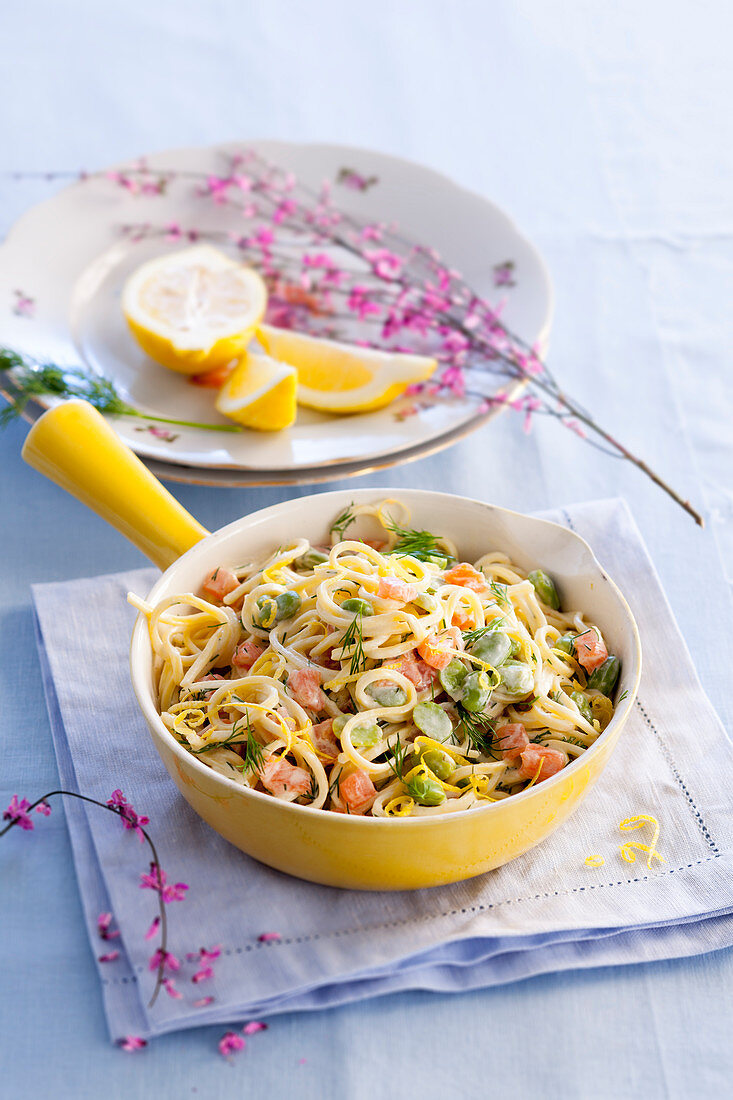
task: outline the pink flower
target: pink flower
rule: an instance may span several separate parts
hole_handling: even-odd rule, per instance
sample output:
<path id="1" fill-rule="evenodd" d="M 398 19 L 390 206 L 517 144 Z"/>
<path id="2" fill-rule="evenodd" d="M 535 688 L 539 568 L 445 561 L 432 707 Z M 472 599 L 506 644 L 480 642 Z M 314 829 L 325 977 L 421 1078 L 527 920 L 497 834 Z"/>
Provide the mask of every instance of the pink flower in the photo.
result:
<path id="1" fill-rule="evenodd" d="M 148 888 L 160 893 L 165 903 L 175 901 L 184 900 L 185 892 L 190 888 L 184 883 L 166 884 L 166 874 L 161 868 L 160 871 L 155 863 L 150 864 L 150 873 L 141 875 L 140 889 Z"/>
<path id="2" fill-rule="evenodd" d="M 164 952 L 159 947 L 149 959 L 149 967 L 150 971 L 158 970 L 162 962 L 164 968 L 174 971 L 180 970 L 180 962 L 177 957 L 168 952 Z"/>
<path id="3" fill-rule="evenodd" d="M 175 999 L 182 999 L 183 995 L 176 987 L 174 979 L 168 978 L 163 980 L 162 984 L 169 996 Z"/>
<path id="4" fill-rule="evenodd" d="M 20 290 L 14 290 L 15 300 L 13 306 L 13 313 L 19 317 L 32 318 L 35 313 L 35 300 Z"/>
<path id="5" fill-rule="evenodd" d="M 378 314 L 382 308 L 374 302 L 369 300 L 369 289 L 364 286 L 356 284 L 351 289 L 347 302 L 347 308 L 358 315 L 359 319 L 363 319 L 372 314 Z"/>
<path id="6" fill-rule="evenodd" d="M 110 931 L 110 926 L 114 916 L 109 912 L 104 912 L 99 914 L 97 921 L 97 926 L 100 937 L 104 940 L 108 940 L 119 937 L 120 931 Z"/>
<path id="7" fill-rule="evenodd" d="M 209 965 L 207 965 L 202 967 L 192 976 L 191 981 L 196 984 L 202 981 L 207 980 L 212 978 L 214 974 L 213 968 Z"/>
<path id="8" fill-rule="evenodd" d="M 14 794 L 8 806 L 3 815 L 3 819 L 11 821 L 13 824 L 18 825 L 24 830 L 29 831 L 33 830 L 34 826 L 32 821 L 27 812 L 31 809 L 31 804 L 24 798 L 19 801 L 17 794 Z"/>
<path id="9" fill-rule="evenodd" d="M 132 806 L 128 801 L 120 789 L 113 791 L 111 798 L 107 801 L 107 805 L 111 808 L 117 810 L 123 822 L 126 829 L 134 830 L 138 835 L 141 842 L 145 839 L 141 827 L 149 824 L 149 818 L 144 815 L 138 815 Z"/>
<path id="10" fill-rule="evenodd" d="M 264 248 L 266 248 L 274 242 L 275 236 L 273 230 L 270 228 L 265 226 L 261 226 L 255 232 L 251 239 L 253 243 L 257 244 Z"/>
<path id="11" fill-rule="evenodd" d="M 226 1033 L 219 1042 L 218 1048 L 223 1057 L 227 1057 L 236 1051 L 244 1049 L 245 1045 L 245 1040 L 239 1035 L 231 1031 Z"/>
<path id="12" fill-rule="evenodd" d="M 497 287 L 502 286 L 507 286 L 512 287 L 516 285 L 513 276 L 515 265 L 513 261 L 506 261 L 494 266 L 494 282 Z"/>
<path id="13" fill-rule="evenodd" d="M 403 262 L 402 258 L 393 252 L 385 248 L 371 250 L 365 249 L 363 254 L 365 259 L 370 263 L 373 271 L 378 277 L 390 281 L 397 277 L 402 270 Z"/>
<path id="14" fill-rule="evenodd" d="M 262 1022 L 256 1021 L 251 1021 L 246 1024 L 243 1029 L 243 1034 L 247 1036 L 267 1029 L 268 1025 Z"/>
<path id="15" fill-rule="evenodd" d="M 170 241 L 176 241 L 180 240 L 183 234 L 180 224 L 177 222 L 170 222 L 165 227 L 165 231 L 166 239 Z"/>
<path id="16" fill-rule="evenodd" d="M 192 1002 L 194 1007 L 204 1007 L 214 1002 L 214 996 L 206 996 L 193 1002 Z"/>
<path id="17" fill-rule="evenodd" d="M 118 1046 L 123 1050 L 127 1052 L 134 1052 L 142 1049 L 147 1046 L 147 1041 L 139 1037 L 133 1036 L 127 1036 L 122 1039 L 118 1040 Z"/>
<path id="18" fill-rule="evenodd" d="M 383 229 L 377 225 L 368 225 L 363 227 L 359 235 L 361 240 L 365 242 L 370 240 L 377 242 L 381 241 L 383 237 Z"/>
<path id="19" fill-rule="evenodd" d="M 157 934 L 160 924 L 160 917 L 156 916 L 153 920 L 151 924 L 144 937 L 146 940 L 150 940 L 154 938 Z"/>
<path id="20" fill-rule="evenodd" d="M 120 953 L 119 950 L 114 950 L 106 954 L 98 956 L 98 961 L 103 963 L 115 961 L 119 957 Z"/>
<path id="21" fill-rule="evenodd" d="M 279 203 L 273 215 L 272 221 L 276 225 L 280 225 L 292 214 L 297 210 L 297 204 L 291 199 L 286 199 Z"/>
<path id="22" fill-rule="evenodd" d="M 276 941 L 280 941 L 282 938 L 281 934 L 276 932 L 266 932 L 259 935 L 258 938 L 259 942 L 263 942 L 263 943 Z"/>
<path id="23" fill-rule="evenodd" d="M 200 952 L 200 960 L 205 961 L 209 960 L 213 961 L 221 956 L 221 945 L 216 945 L 208 949 L 202 948 Z"/>
<path id="24" fill-rule="evenodd" d="M 223 204 L 227 202 L 227 192 L 232 180 L 214 175 L 210 175 L 207 180 L 208 195 L 213 199 L 216 204 Z"/>
<path id="25" fill-rule="evenodd" d="M 35 811 L 44 815 L 45 816 L 49 816 L 51 813 L 51 807 L 45 801 L 41 801 L 35 808 Z"/>
<path id="26" fill-rule="evenodd" d="M 350 189 L 363 192 L 378 182 L 378 176 L 365 177 L 353 169 L 341 168 L 337 178 L 337 182 Z"/>

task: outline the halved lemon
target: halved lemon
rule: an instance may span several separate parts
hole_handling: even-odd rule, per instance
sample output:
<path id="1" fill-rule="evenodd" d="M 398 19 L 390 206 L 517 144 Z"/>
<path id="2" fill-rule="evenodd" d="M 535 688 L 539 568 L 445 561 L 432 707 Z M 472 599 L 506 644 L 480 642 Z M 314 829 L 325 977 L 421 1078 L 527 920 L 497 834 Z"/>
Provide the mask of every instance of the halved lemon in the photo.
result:
<path id="1" fill-rule="evenodd" d="M 249 428 L 264 431 L 276 431 L 290 426 L 295 420 L 297 409 L 296 405 L 297 373 L 293 367 L 276 361 L 266 356 L 248 352 L 222 387 L 216 401 L 217 411 Z"/>
<path id="2" fill-rule="evenodd" d="M 211 246 L 199 245 L 163 256 L 142 265 L 129 277 L 123 289 L 122 309 L 135 338 L 148 355 L 162 365 L 185 374 L 196 374 L 215 369 L 241 355 L 263 315 L 267 304 L 267 288 L 257 272 L 240 264 Z"/>
<path id="3" fill-rule="evenodd" d="M 256 336 L 269 355 L 296 368 L 298 373 L 297 403 L 313 408 L 334 413 L 360 412 L 384 407 L 405 391 L 407 385 L 428 379 L 437 368 L 437 361 L 430 357 L 385 351 L 332 341 L 266 325 L 259 325 Z"/>

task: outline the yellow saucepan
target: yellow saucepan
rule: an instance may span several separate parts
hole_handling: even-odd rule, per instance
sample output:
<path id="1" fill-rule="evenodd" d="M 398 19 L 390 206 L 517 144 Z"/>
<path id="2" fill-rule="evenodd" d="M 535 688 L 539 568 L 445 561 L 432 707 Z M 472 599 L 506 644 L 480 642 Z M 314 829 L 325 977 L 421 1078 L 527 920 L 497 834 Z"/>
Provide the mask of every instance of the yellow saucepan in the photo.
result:
<path id="1" fill-rule="evenodd" d="M 582 539 L 563 527 L 469 499 L 429 491 L 368 489 L 324 493 L 296 499 L 255 512 L 210 535 L 161 485 L 90 405 L 72 400 L 45 413 L 30 430 L 22 453 L 26 461 L 87 504 L 140 548 L 164 573 L 147 598 L 151 603 L 173 594 L 197 590 L 203 577 L 218 565 L 239 563 L 302 535 L 316 543 L 323 542 L 333 518 L 351 502 L 373 502 L 395 494 L 411 509 L 413 525 L 450 536 L 468 561 L 491 549 L 501 549 L 527 570 L 540 565 L 556 578 L 568 606 L 581 609 L 601 626 L 610 649 L 622 656 L 623 668 L 616 713 L 607 729 L 590 749 L 552 778 L 511 798 L 459 813 L 418 818 L 385 819 L 342 815 L 292 804 L 240 786 L 213 771 L 179 745 L 159 718 L 153 682 L 151 645 L 144 616 L 137 619 L 131 643 L 131 672 L 133 687 L 157 751 L 183 797 L 210 826 L 237 847 L 262 862 L 294 876 L 338 887 L 377 890 L 419 889 L 469 878 L 508 862 L 538 844 L 571 815 L 599 777 L 630 713 L 640 678 L 641 652 L 637 628 L 627 603 Z"/>

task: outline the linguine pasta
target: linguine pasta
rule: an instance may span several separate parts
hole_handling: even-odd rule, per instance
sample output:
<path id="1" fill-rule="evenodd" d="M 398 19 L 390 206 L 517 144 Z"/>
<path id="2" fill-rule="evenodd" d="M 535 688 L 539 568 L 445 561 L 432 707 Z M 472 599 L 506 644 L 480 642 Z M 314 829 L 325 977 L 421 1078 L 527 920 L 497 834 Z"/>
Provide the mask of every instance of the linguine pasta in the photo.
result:
<path id="1" fill-rule="evenodd" d="M 500 551 L 489 551 L 472 564 L 463 562 L 451 540 L 409 528 L 409 511 L 396 500 L 351 507 L 331 527 L 331 546 L 313 546 L 303 537 L 257 561 L 215 569 L 198 592 L 169 597 L 152 606 L 132 595 L 129 600 L 147 616 L 154 657 L 154 677 L 162 720 L 176 741 L 208 766 L 237 783 L 310 808 L 380 817 L 437 815 L 462 811 L 510 796 L 552 776 L 592 745 L 614 714 L 611 698 L 619 670 L 618 658 L 609 656 L 599 628 L 577 611 L 563 611 L 553 581 L 539 569 L 527 574 Z M 366 526 L 376 529 L 380 538 L 365 542 L 358 533 Z"/>

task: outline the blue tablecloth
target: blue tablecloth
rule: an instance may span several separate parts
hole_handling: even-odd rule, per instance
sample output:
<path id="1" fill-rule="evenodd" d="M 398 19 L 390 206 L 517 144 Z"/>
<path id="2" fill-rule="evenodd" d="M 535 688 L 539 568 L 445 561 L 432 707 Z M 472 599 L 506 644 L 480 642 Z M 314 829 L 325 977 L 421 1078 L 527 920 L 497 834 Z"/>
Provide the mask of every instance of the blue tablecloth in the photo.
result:
<path id="1" fill-rule="evenodd" d="M 730 39 L 733 22 L 729 6 L 623 1 L 608 7 L 572 3 L 375 2 L 359 8 L 341 3 L 205 3 L 201 0 L 52 5 L 48 0 L 27 0 L 1 16 L 5 80 L 15 102 L 0 122 L 0 169 L 99 166 L 154 148 L 256 135 L 337 140 L 380 147 L 437 166 L 501 203 L 543 250 L 553 274 L 558 299 L 550 362 L 569 389 L 707 510 L 704 533 L 631 468 L 590 451 L 549 422 L 527 438 L 509 415 L 446 454 L 366 480 L 365 484 L 436 486 L 525 510 L 621 493 L 634 509 L 708 693 L 730 730 L 733 615 L 723 569 L 733 569 L 732 400 L 727 386 L 733 233 Z M 726 952 L 678 962 L 555 976 L 463 996 L 405 995 L 319 1014 L 278 1018 L 229 1066 L 215 1052 L 221 1028 L 165 1038 L 140 1055 L 125 1055 L 109 1047 L 73 873 L 63 815 L 58 808 L 39 832 L 3 843 L 0 915 L 5 950 L 0 975 L 0 1093 L 54 1092 L 61 1096 L 341 1096 L 480 1094 L 581 1097 L 727 1095 L 733 1059 L 729 1041 L 733 956 Z M 56 773 L 33 638 L 29 583 L 136 567 L 142 557 L 77 503 L 24 466 L 18 457 L 25 429 L 16 424 L 0 438 L 2 746 L 1 800 L 53 788 Z M 288 495 L 292 490 L 231 491 L 178 487 L 182 502 L 209 527 Z M 48 192 L 47 186 L 0 182 L 2 224 Z"/>

